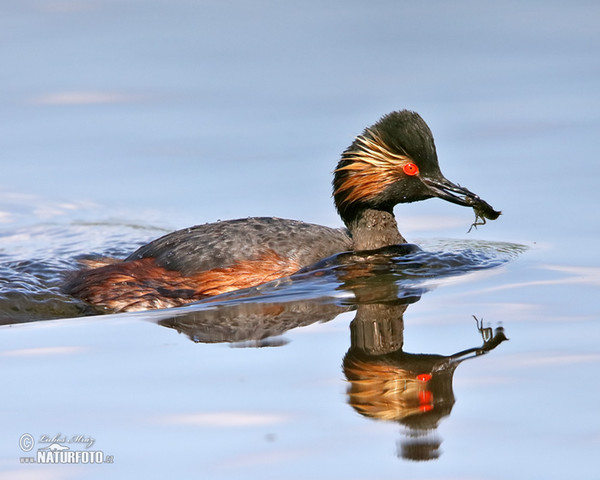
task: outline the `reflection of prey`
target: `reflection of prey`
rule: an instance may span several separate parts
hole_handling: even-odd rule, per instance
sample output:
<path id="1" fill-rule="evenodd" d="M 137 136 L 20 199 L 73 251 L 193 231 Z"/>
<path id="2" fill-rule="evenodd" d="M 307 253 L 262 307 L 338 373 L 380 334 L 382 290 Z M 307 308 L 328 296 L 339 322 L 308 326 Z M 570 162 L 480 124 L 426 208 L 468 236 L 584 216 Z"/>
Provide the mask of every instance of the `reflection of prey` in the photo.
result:
<path id="1" fill-rule="evenodd" d="M 350 384 L 348 391 L 348 402 L 358 413 L 374 419 L 398 422 L 407 428 L 407 440 L 399 442 L 399 456 L 413 460 L 428 460 L 438 458 L 441 441 L 432 435 L 442 418 L 449 415 L 455 402 L 452 385 L 452 380 L 455 369 L 463 360 L 486 353 L 507 339 L 502 327 L 497 328 L 493 337 L 490 330 L 479 327 L 484 341 L 483 345 L 465 350 L 449 356 L 429 354 L 412 354 L 403 352 L 403 314 L 408 305 L 375 305 L 359 305 L 356 317 L 351 324 L 351 346 L 343 360 L 344 372 Z"/>
<path id="2" fill-rule="evenodd" d="M 323 268 L 287 280 L 281 295 L 281 281 L 277 282 L 277 291 L 260 288 L 215 298 L 219 302 L 209 302 L 178 310 L 179 315 L 157 322 L 185 333 L 196 343 L 228 342 L 243 346 L 277 346 L 285 343 L 280 336 L 290 329 L 331 320 L 344 311 L 356 310 L 356 315 L 350 326 L 351 345 L 343 360 L 344 373 L 349 382 L 348 403 L 360 414 L 374 419 L 398 422 L 406 427 L 407 440 L 399 442 L 399 457 L 415 460 L 430 460 L 438 457 L 441 441 L 433 436 L 441 418 L 449 415 L 454 403 L 452 380 L 455 369 L 463 360 L 486 353 L 507 339 L 501 326 L 493 333 L 478 324 L 484 344 L 448 356 L 429 354 L 412 354 L 403 352 L 403 315 L 409 304 L 418 301 L 426 290 L 415 286 L 415 282 L 391 268 L 389 256 L 381 255 L 374 257 L 367 254 L 341 254 L 334 263 L 323 264 Z M 326 275 L 337 278 L 337 290 L 353 293 L 343 297 L 327 295 L 317 298 L 306 298 L 303 282 L 309 282 L 312 286 Z"/>

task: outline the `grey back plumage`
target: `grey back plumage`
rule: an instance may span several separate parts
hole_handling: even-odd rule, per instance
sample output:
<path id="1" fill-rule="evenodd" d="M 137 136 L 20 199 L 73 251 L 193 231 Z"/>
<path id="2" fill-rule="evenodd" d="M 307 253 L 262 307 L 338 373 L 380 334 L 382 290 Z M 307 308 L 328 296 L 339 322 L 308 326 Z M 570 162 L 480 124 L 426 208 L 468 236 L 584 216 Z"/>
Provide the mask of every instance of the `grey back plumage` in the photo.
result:
<path id="1" fill-rule="evenodd" d="M 338 229 L 292 220 L 270 217 L 251 217 L 249 218 L 223 221 L 195 226 L 170 233 L 143 246 L 127 257 L 126 261 L 153 257 L 158 265 L 171 270 L 176 270 L 185 275 L 191 275 L 204 271 L 231 266 L 237 262 L 256 259 L 260 252 L 272 252 L 283 258 L 293 259 L 303 268 L 333 254 L 352 249 L 352 241 L 345 229 Z"/>

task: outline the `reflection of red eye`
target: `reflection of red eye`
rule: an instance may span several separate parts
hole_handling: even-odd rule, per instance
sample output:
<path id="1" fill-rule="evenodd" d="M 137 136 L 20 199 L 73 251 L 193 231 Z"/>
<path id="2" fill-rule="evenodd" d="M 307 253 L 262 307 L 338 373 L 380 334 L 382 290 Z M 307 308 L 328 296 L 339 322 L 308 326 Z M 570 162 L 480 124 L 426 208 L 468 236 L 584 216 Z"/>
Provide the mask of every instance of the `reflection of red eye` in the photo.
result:
<path id="1" fill-rule="evenodd" d="M 425 405 L 433 403 L 433 394 L 432 392 L 428 390 L 424 390 L 424 391 L 419 392 L 418 396 L 419 398 L 419 402 L 421 405 Z"/>
<path id="2" fill-rule="evenodd" d="M 419 170 L 416 164 L 412 163 L 408 163 L 403 166 L 403 170 L 406 175 L 413 176 L 418 174 Z"/>

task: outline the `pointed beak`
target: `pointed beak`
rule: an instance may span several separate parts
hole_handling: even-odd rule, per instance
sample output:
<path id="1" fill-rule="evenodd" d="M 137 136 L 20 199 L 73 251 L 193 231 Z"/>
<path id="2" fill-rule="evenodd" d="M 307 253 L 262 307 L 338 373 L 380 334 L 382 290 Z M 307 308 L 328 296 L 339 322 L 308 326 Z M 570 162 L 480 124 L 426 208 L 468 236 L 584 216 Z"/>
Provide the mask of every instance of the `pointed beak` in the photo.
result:
<path id="1" fill-rule="evenodd" d="M 465 188 L 451 182 L 440 175 L 435 177 L 421 177 L 422 182 L 427 186 L 432 195 L 458 205 L 471 207 L 474 208 L 477 217 L 493 220 L 497 219 L 501 212 L 493 209 L 488 203 L 472 192 Z"/>

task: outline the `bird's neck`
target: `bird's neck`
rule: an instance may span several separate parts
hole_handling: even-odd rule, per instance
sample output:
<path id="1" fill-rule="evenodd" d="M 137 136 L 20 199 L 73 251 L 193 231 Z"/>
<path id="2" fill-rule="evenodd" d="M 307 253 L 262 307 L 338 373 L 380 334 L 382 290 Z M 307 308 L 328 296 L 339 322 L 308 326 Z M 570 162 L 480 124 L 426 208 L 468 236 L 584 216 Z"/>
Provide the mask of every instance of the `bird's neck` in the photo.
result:
<path id="1" fill-rule="evenodd" d="M 353 246 L 355 251 L 366 250 L 371 250 L 398 244 L 406 243 L 406 241 L 400 233 L 393 213 L 381 210 L 367 209 L 359 211 L 351 220 L 346 221 L 347 226 L 350 231 L 354 245 Z"/>

